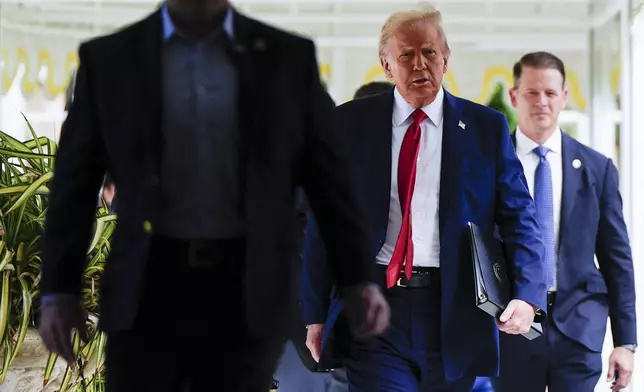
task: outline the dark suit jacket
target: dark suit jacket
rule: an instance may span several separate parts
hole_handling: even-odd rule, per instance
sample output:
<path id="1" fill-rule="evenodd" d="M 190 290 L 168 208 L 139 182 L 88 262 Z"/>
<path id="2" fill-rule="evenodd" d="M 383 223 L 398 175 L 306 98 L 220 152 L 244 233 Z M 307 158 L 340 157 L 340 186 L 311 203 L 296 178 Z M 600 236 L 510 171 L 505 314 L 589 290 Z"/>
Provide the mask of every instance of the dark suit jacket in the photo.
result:
<path id="1" fill-rule="evenodd" d="M 601 353 L 606 332 L 606 320 L 610 316 L 613 339 L 616 346 L 637 343 L 634 274 L 628 235 L 622 212 L 622 200 L 619 192 L 618 173 L 612 161 L 563 132 L 562 139 L 563 184 L 558 255 L 556 304 L 550 315 L 557 326 L 565 335 L 594 351 Z M 572 164 L 576 159 L 581 164 L 577 169 Z M 595 254 L 600 268 L 595 266 Z"/>
<path id="2" fill-rule="evenodd" d="M 242 202 L 246 223 L 246 311 L 251 329 L 258 335 L 266 334 L 287 311 L 291 288 L 289 271 L 297 250 L 298 215 L 295 208 L 294 191 L 301 184 L 319 221 L 338 284 L 345 286 L 368 280 L 371 253 L 366 225 L 350 183 L 346 162 L 347 152 L 343 138 L 333 123 L 333 102 L 321 85 L 313 42 L 273 28 L 234 12 L 234 38 L 230 52 L 240 72 L 239 114 L 240 164 L 244 198 Z M 113 34 L 83 43 L 79 50 L 80 66 L 77 76 L 74 101 L 62 131 L 43 242 L 44 250 L 42 294 L 63 293 L 80 294 L 82 273 L 94 217 L 96 195 L 106 170 L 113 176 L 119 199 L 119 221 L 101 284 L 101 324 L 106 331 L 127 329 L 136 315 L 141 281 L 153 229 L 149 224 L 169 200 L 164 200 L 160 190 L 159 169 L 164 142 L 161 130 L 161 65 L 162 21 L 158 11 L 143 20 Z"/>
<path id="3" fill-rule="evenodd" d="M 502 114 L 486 107 L 454 96 L 445 92 L 439 208 L 439 226 L 441 241 L 442 315 L 442 349 L 447 379 L 456 379 L 467 373 L 478 375 L 495 375 L 498 371 L 498 330 L 493 319 L 475 306 L 471 258 L 467 241 L 466 222 L 471 221 L 492 233 L 497 224 L 512 266 L 514 296 L 545 310 L 546 306 L 545 267 L 543 263 L 543 246 L 535 217 L 535 210 L 520 163 L 513 147 L 505 118 Z M 392 92 L 349 102 L 337 108 L 337 120 L 349 135 L 353 153 L 354 181 L 361 186 L 361 203 L 367 207 L 369 225 L 371 229 L 371 260 L 375 258 L 384 243 L 389 217 L 391 174 L 391 144 L 393 97 Z M 324 346 L 343 307 L 335 295 L 328 305 L 328 290 L 315 282 L 319 273 L 325 271 L 315 250 L 305 254 L 302 297 L 307 323 L 326 323 Z M 316 241 L 312 232 L 308 244 Z"/>

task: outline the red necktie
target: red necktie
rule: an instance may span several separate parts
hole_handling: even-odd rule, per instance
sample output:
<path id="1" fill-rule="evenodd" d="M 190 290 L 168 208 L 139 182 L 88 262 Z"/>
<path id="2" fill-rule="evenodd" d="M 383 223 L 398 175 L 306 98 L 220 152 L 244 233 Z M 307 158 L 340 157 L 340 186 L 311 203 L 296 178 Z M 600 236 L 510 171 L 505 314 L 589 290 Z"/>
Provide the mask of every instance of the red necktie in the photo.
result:
<path id="1" fill-rule="evenodd" d="M 391 260 L 387 268 L 386 273 L 387 287 L 390 288 L 396 285 L 404 266 L 404 271 L 407 279 L 411 279 L 413 264 L 413 252 L 411 212 L 411 203 L 415 185 L 416 173 L 421 134 L 420 124 L 427 116 L 422 110 L 416 109 L 412 114 L 413 122 L 408 129 L 404 137 L 400 150 L 397 176 L 399 199 L 401 207 L 402 219 L 402 223 Z"/>

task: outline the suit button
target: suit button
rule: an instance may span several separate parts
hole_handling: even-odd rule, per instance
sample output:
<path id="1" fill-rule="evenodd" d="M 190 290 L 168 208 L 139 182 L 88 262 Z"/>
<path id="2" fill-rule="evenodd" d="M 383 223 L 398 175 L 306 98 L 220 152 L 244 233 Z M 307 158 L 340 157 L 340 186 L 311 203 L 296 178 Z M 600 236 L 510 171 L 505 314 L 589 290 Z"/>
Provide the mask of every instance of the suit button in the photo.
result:
<path id="1" fill-rule="evenodd" d="M 149 184 L 154 187 L 157 187 L 159 184 L 159 180 L 158 176 L 154 175 L 153 175 L 149 177 Z"/>
<path id="2" fill-rule="evenodd" d="M 145 220 L 143 223 L 143 229 L 145 233 L 152 233 L 153 229 L 153 227 L 150 221 L 149 220 Z"/>

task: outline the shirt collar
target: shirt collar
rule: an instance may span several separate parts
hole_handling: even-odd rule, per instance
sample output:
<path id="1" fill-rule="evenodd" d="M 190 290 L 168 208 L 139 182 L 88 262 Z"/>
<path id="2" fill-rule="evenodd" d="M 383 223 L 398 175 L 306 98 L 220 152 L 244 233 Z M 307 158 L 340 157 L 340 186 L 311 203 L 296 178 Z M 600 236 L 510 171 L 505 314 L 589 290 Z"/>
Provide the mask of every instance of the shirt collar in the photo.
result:
<path id="1" fill-rule="evenodd" d="M 516 132 L 516 149 L 518 155 L 527 155 L 531 153 L 539 144 L 534 141 L 527 136 L 517 127 Z M 543 144 L 543 146 L 548 148 L 552 152 L 556 153 L 560 153 L 562 148 L 562 140 L 561 129 L 553 133 Z"/>
<path id="2" fill-rule="evenodd" d="M 176 32 L 176 28 L 170 16 L 168 11 L 167 4 L 164 3 L 161 8 L 161 12 L 163 32 L 163 38 L 165 42 L 172 37 Z M 232 7 L 229 6 L 227 9 L 226 14 L 223 25 L 224 30 L 228 36 L 231 40 L 234 36 L 233 29 L 233 16 Z"/>
<path id="3" fill-rule="evenodd" d="M 394 90 L 394 110 L 392 118 L 394 126 L 401 126 L 411 115 L 414 112 L 415 108 L 408 103 L 401 95 L 396 87 Z M 441 123 L 443 116 L 443 110 L 444 92 L 442 86 L 433 102 L 421 109 L 435 126 L 437 126 Z"/>

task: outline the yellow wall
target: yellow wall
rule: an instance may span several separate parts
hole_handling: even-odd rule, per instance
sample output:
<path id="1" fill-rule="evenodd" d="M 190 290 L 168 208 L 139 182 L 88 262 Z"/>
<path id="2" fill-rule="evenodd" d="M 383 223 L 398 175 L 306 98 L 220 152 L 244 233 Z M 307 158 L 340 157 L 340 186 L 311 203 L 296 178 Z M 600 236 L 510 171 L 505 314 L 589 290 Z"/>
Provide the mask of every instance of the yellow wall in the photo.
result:
<path id="1" fill-rule="evenodd" d="M 69 77 L 78 64 L 78 59 L 75 52 L 70 52 L 66 55 L 64 64 L 56 63 L 48 50 L 41 50 L 37 52 L 29 52 L 23 48 L 16 49 L 11 54 L 8 48 L 0 46 L 0 58 L 5 65 L 0 76 L 0 93 L 6 92 L 11 85 L 17 70 L 17 65 L 21 63 L 25 65 L 26 69 L 25 75 L 22 80 L 22 90 L 27 97 L 32 95 L 38 88 L 37 78 L 38 70 L 44 66 L 48 68 L 47 79 L 44 85 L 45 93 L 50 97 L 54 97 L 64 93 L 68 84 Z M 508 66 L 494 65 L 488 67 L 484 70 L 477 97 L 472 97 L 476 102 L 484 103 L 489 97 L 496 83 L 503 82 L 508 87 L 512 82 L 512 71 Z M 581 89 L 579 80 L 575 71 L 571 69 L 567 69 L 570 96 L 572 105 L 583 112 L 587 107 L 587 99 Z M 363 83 L 384 79 L 384 75 L 379 64 L 374 64 L 364 74 Z M 450 91 L 457 95 L 461 95 L 458 84 L 458 77 L 450 70 L 445 76 L 445 82 Z M 619 91 L 619 66 L 612 72 L 610 80 L 612 93 L 617 95 Z M 333 73 L 330 64 L 322 63 L 320 67 L 321 76 L 326 80 L 330 80 Z M 57 79 L 56 75 L 66 75 Z M 62 70 L 55 68 L 62 66 Z"/>

